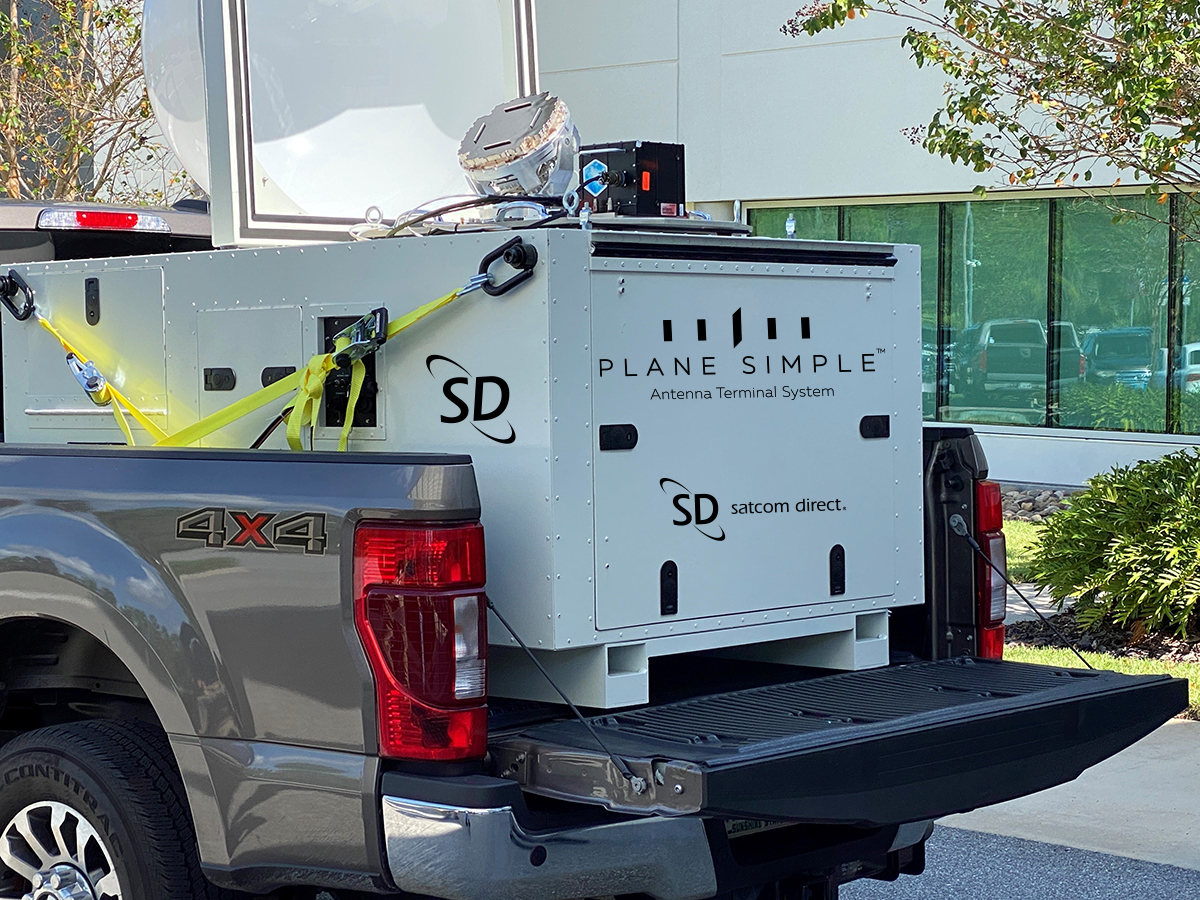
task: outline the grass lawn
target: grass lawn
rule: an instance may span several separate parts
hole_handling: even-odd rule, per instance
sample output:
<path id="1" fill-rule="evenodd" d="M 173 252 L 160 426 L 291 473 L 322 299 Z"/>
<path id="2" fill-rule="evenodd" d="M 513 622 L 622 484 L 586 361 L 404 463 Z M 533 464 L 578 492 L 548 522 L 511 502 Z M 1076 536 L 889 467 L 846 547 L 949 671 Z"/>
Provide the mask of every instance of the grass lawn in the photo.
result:
<path id="1" fill-rule="evenodd" d="M 1031 557 L 1037 541 L 1037 533 L 1041 526 L 1037 523 L 1014 520 L 1004 521 L 1004 532 L 1006 537 L 1008 573 L 1010 578 L 1015 582 L 1022 583 L 1031 581 Z"/>
<path id="2" fill-rule="evenodd" d="M 1132 675 L 1155 674 L 1166 674 L 1176 677 L 1189 679 L 1189 709 L 1180 714 L 1183 718 L 1200 720 L 1200 663 L 1174 662 L 1163 660 L 1116 657 L 1107 654 L 1083 651 L 1083 655 L 1094 668 L 1110 670 Z M 1062 648 L 1039 648 L 1009 644 L 1004 647 L 1004 658 L 1008 660 L 1062 667 L 1083 668 L 1078 658 L 1070 650 Z"/>

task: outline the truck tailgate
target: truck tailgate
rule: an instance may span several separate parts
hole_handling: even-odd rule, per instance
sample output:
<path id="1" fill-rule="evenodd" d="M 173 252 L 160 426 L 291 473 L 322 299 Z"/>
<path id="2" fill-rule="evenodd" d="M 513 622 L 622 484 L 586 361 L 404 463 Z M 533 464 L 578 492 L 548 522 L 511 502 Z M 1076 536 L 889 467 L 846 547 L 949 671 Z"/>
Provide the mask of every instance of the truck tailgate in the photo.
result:
<path id="1" fill-rule="evenodd" d="M 596 717 L 590 721 L 609 749 L 647 783 L 639 794 L 576 720 L 559 720 L 495 735 L 490 745 L 498 773 L 517 780 L 532 793 L 604 806 L 615 811 L 677 815 L 696 814 L 870 826 L 928 819 L 1018 797 L 1062 783 L 1141 738 L 1187 706 L 1187 681 L 1163 676 L 1127 676 L 1105 671 L 1075 670 L 963 658 L 841 674 L 709 696 Z"/>

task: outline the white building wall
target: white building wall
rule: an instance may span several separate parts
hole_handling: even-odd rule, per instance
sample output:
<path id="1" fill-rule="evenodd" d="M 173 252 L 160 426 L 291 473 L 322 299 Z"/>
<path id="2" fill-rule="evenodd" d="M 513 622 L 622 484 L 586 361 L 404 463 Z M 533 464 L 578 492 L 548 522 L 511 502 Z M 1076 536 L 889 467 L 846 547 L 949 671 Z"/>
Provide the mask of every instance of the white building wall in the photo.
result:
<path id="1" fill-rule="evenodd" d="M 687 193 L 692 202 L 800 198 L 879 196 L 970 191 L 986 177 L 928 154 L 901 134 L 903 128 L 925 124 L 939 104 L 945 77 L 940 72 L 916 69 L 899 41 L 904 29 L 899 21 L 880 14 L 817 37 L 789 38 L 778 29 L 795 11 L 798 0 L 608 0 L 599 6 L 574 0 L 538 0 L 539 42 L 543 87 L 560 95 L 571 108 L 586 143 L 636 139 L 682 142 L 687 146 Z"/>

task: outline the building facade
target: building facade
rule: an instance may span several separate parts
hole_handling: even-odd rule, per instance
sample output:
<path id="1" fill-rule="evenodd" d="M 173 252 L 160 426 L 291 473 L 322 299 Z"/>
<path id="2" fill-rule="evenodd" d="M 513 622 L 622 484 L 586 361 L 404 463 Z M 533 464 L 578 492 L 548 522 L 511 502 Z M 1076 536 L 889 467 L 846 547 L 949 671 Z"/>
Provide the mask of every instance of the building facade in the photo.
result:
<path id="1" fill-rule="evenodd" d="M 788 38 L 779 28 L 796 10 L 797 0 L 760 0 L 752 4 L 712 0 L 609 0 L 595 8 L 570 0 L 537 0 L 542 85 L 567 100 L 586 143 L 636 139 L 685 143 L 688 200 L 699 209 L 742 220 L 763 236 L 915 243 L 922 247 L 923 384 L 926 419 L 975 425 L 998 479 L 1031 483 L 1078 484 L 1097 472 L 1200 442 L 1200 308 L 1192 315 L 1190 285 L 1200 274 L 1200 251 L 1178 238 L 1167 223 L 1181 213 L 1179 196 L 1160 203 L 1137 187 L 1094 191 L 1002 189 L 991 183 L 982 199 L 974 190 L 985 176 L 931 155 L 905 137 L 904 130 L 926 123 L 942 99 L 943 74 L 917 70 L 900 44 L 904 24 L 880 14 L 814 38 Z"/>

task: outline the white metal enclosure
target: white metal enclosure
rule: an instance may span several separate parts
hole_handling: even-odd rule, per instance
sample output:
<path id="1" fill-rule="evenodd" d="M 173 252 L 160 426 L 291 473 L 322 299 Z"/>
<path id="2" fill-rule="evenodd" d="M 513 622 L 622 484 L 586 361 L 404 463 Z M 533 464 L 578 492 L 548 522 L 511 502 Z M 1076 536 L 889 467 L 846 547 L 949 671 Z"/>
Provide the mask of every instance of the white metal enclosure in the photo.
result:
<path id="1" fill-rule="evenodd" d="M 351 450 L 468 452 L 476 464 L 488 544 L 489 595 L 580 704 L 608 708 L 646 701 L 649 657 L 710 649 L 733 655 L 848 669 L 887 664 L 887 609 L 924 602 L 921 501 L 919 255 L 918 248 L 562 229 L 525 231 L 540 257 L 532 279 L 501 298 L 473 292 L 406 331 L 378 352 L 374 425 L 353 430 Z M 108 261 L 37 264 L 22 269 L 47 316 L 171 432 L 259 389 L 265 369 L 303 365 L 323 348 L 330 318 L 362 316 L 380 305 L 397 317 L 466 282 L 485 254 L 514 237 L 505 232 Z M 35 325 L 3 318 L 5 436 L 16 442 L 121 441 L 110 415 L 92 409 L 65 365 L 59 343 Z M 498 624 L 493 622 L 493 693 L 538 699 L 552 696 Z M 247 447 L 283 406 L 250 415 L 207 440 L 210 446 Z M 99 278 L 101 320 L 88 326 L 84 310 L 85 280 Z M 205 369 L 234 371 L 234 390 L 206 390 Z M 334 449 L 339 428 L 324 424 L 315 430 L 315 448 Z M 267 447 L 284 447 L 282 428 Z"/>

